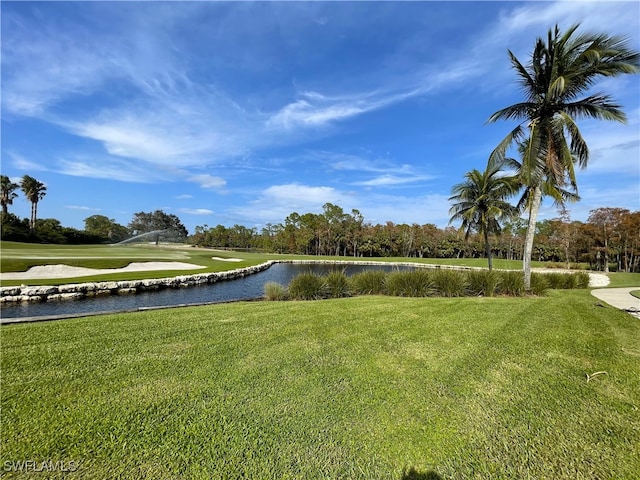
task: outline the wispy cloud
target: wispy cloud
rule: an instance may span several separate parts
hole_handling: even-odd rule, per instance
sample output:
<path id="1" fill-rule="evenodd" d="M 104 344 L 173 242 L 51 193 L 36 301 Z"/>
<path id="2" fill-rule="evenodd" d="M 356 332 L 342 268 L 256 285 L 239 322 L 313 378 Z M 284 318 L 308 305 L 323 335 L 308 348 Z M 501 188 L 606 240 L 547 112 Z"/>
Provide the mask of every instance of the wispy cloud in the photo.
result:
<path id="1" fill-rule="evenodd" d="M 214 211 L 209 209 L 201 208 L 180 208 L 179 207 L 178 212 L 185 214 L 191 215 L 202 216 L 213 215 Z"/>
<path id="2" fill-rule="evenodd" d="M 84 206 L 70 205 L 68 205 L 64 207 L 72 210 L 89 211 L 98 211 L 102 210 L 100 208 L 96 208 Z"/>
<path id="3" fill-rule="evenodd" d="M 376 186 L 382 186 L 399 185 L 411 183 L 415 183 L 433 179 L 436 177 L 427 175 L 413 176 L 401 176 L 386 174 L 385 175 L 379 176 L 369 180 L 363 181 L 353 182 L 352 185 L 367 186 L 371 187 Z"/>
<path id="4" fill-rule="evenodd" d="M 120 159 L 106 157 L 99 159 L 93 158 L 60 159 L 53 170 L 66 175 L 79 177 L 114 180 L 133 183 L 153 183 L 159 181 L 167 181 L 169 176 L 166 172 L 162 172 L 151 168 L 143 163 L 137 164 Z"/>
<path id="5" fill-rule="evenodd" d="M 227 182 L 223 178 L 206 174 L 198 174 L 198 175 L 189 176 L 188 180 L 195 183 L 199 184 L 201 188 L 210 189 L 217 189 L 221 188 L 225 186 Z"/>
<path id="6" fill-rule="evenodd" d="M 14 167 L 20 170 L 29 171 L 46 171 L 48 168 L 44 165 L 29 159 L 23 156 L 12 151 L 8 151 L 7 154 L 11 160 Z"/>

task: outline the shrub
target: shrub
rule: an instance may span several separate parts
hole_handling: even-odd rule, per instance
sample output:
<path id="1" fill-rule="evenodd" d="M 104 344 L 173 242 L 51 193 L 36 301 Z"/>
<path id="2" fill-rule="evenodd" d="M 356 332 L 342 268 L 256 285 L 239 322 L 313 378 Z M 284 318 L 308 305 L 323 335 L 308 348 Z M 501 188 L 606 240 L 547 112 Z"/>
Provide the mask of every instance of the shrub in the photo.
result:
<path id="1" fill-rule="evenodd" d="M 556 289 L 565 289 L 588 288 L 589 284 L 589 274 L 586 272 L 578 272 L 576 273 L 550 273 L 545 275 L 549 284 L 549 288 Z"/>
<path id="2" fill-rule="evenodd" d="M 369 270 L 354 275 L 350 277 L 350 289 L 353 294 L 360 295 L 365 295 L 382 294 L 385 290 L 385 279 L 387 275 L 383 270 Z"/>
<path id="3" fill-rule="evenodd" d="M 478 295 L 491 297 L 495 294 L 500 282 L 500 276 L 496 271 L 482 270 L 476 270 L 467 272 L 467 289 L 471 295 Z"/>
<path id="4" fill-rule="evenodd" d="M 347 297 L 351 295 L 349 281 L 344 271 L 335 271 L 331 272 L 324 277 L 324 292 L 327 296 L 335 298 Z"/>
<path id="5" fill-rule="evenodd" d="M 564 274 L 565 279 L 564 280 L 563 286 L 560 288 L 569 289 L 573 289 L 577 288 L 577 277 L 575 274 L 571 273 L 566 273 L 568 274 Z"/>
<path id="6" fill-rule="evenodd" d="M 546 294 L 548 287 L 547 275 L 533 272 L 531 276 L 531 293 L 538 296 L 542 296 Z"/>
<path id="7" fill-rule="evenodd" d="M 282 285 L 276 282 L 267 282 L 264 286 L 264 290 L 265 298 L 270 301 L 281 301 L 287 299 L 287 289 Z"/>
<path id="8" fill-rule="evenodd" d="M 586 272 L 579 272 L 574 274 L 576 278 L 576 288 L 582 288 L 584 289 L 589 287 L 590 278 L 588 273 Z"/>
<path id="9" fill-rule="evenodd" d="M 500 275 L 501 279 L 500 286 L 500 293 L 507 295 L 517 296 L 521 296 L 524 292 L 524 275 L 522 271 L 503 271 Z"/>
<path id="10" fill-rule="evenodd" d="M 289 297 L 296 300 L 313 300 L 323 298 L 324 282 L 322 277 L 313 273 L 302 273 L 292 279 L 289 285 Z"/>
<path id="11" fill-rule="evenodd" d="M 546 273 L 545 277 L 548 283 L 548 288 L 555 289 L 561 289 L 565 288 L 566 282 L 566 277 L 570 276 L 569 274 L 561 273 Z"/>
<path id="12" fill-rule="evenodd" d="M 388 274 L 385 281 L 385 290 L 387 294 L 395 296 L 414 297 L 423 297 L 433 294 L 434 288 L 431 274 L 425 270 L 419 269 L 410 271 L 398 271 Z"/>
<path id="13" fill-rule="evenodd" d="M 433 282 L 436 290 L 439 295 L 447 297 L 455 297 L 464 296 L 466 292 L 466 284 L 467 286 L 466 276 L 463 272 L 454 270 L 436 270 L 432 276 Z"/>

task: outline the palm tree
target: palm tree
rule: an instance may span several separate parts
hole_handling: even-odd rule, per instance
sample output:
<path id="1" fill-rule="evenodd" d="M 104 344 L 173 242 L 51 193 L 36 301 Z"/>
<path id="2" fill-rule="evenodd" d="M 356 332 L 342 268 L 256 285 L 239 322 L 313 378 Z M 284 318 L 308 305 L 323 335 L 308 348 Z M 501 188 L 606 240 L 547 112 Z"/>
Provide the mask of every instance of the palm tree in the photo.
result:
<path id="1" fill-rule="evenodd" d="M 2 211 L 5 216 L 8 212 L 8 205 L 12 205 L 14 199 L 18 196 L 15 190 L 20 186 L 17 184 L 12 182 L 8 176 L 4 175 L 0 175 L 0 203 L 2 207 Z"/>
<path id="2" fill-rule="evenodd" d="M 35 233 L 36 220 L 37 214 L 37 204 L 46 194 L 46 187 L 43 183 L 28 175 L 24 175 L 21 180 L 21 187 L 25 196 L 31 203 L 30 234 Z"/>
<path id="3" fill-rule="evenodd" d="M 465 174 L 466 181 L 454 186 L 449 201 L 455 201 L 449 211 L 451 216 L 450 223 L 462 219 L 461 229 L 465 230 L 465 239 L 467 239 L 472 231 L 477 231 L 483 235 L 489 270 L 492 270 L 492 256 L 489 235 L 493 233 L 501 233 L 500 221 L 515 216 L 517 208 L 509 204 L 506 200 L 520 189 L 516 177 L 501 175 L 507 161 L 489 161 L 484 173 L 474 169 Z"/>
<path id="4" fill-rule="evenodd" d="M 491 158 L 504 158 L 507 149 L 514 143 L 528 139 L 527 147 L 523 154 L 520 177 L 524 185 L 530 190 L 529 217 L 523 260 L 525 288 L 530 289 L 531 259 L 536 221 L 543 194 L 543 183 L 550 183 L 561 189 L 568 185 L 577 193 L 577 187 L 574 165 L 585 168 L 589 158 L 589 150 L 576 123 L 576 119 L 587 118 L 626 122 L 625 114 L 609 95 L 601 93 L 587 93 L 599 77 L 610 77 L 638 72 L 640 54 L 628 47 L 628 41 L 621 37 L 587 33 L 577 34 L 578 25 L 574 25 L 563 35 L 557 26 L 549 31 L 546 43 L 542 38 L 538 38 L 532 54 L 530 63 L 525 66 L 508 50 L 512 66 L 516 71 L 525 95 L 525 101 L 495 112 L 487 121 L 522 119 L 521 123 L 508 134 L 492 153 Z"/>

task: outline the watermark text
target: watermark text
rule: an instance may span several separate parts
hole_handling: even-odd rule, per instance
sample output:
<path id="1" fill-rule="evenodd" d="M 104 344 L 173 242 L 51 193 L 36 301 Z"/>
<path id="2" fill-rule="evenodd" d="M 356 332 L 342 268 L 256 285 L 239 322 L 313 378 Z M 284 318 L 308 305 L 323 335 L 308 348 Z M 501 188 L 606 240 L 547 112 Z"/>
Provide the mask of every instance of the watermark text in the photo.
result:
<path id="1" fill-rule="evenodd" d="M 3 462 L 2 469 L 6 472 L 74 472 L 79 468 L 80 462 L 71 460 L 72 461 L 56 460 L 58 461 L 50 460 L 37 461 L 35 460 L 8 460 Z"/>

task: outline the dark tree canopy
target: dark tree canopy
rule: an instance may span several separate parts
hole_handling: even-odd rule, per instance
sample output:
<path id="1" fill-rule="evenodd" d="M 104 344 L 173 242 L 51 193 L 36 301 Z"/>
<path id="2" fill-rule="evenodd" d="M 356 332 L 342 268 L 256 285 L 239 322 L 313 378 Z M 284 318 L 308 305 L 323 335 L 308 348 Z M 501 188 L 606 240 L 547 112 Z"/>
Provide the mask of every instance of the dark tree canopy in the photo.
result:
<path id="1" fill-rule="evenodd" d="M 153 212 L 138 212 L 134 214 L 133 220 L 129 223 L 128 227 L 133 235 L 138 235 L 159 230 L 168 230 L 174 232 L 178 236 L 186 238 L 188 235 L 188 231 L 177 216 L 172 214 L 167 214 L 161 210 L 157 210 Z"/>

